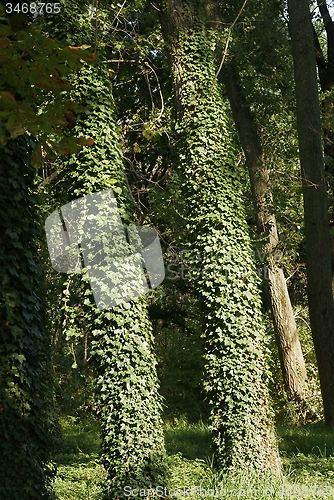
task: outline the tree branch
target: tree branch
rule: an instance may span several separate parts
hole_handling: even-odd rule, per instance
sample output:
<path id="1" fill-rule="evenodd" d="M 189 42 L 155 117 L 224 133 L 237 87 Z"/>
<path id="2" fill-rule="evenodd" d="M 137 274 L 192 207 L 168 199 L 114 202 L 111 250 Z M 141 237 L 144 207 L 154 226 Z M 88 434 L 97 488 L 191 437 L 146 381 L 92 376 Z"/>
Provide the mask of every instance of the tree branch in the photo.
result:
<path id="1" fill-rule="evenodd" d="M 332 21 L 326 2 L 326 0 L 317 0 L 318 7 L 323 20 L 324 26 L 326 30 L 326 32 Z"/>
<path id="2" fill-rule="evenodd" d="M 330 15 L 327 5 L 326 0 L 317 0 L 318 7 L 323 20 L 323 23 L 326 31 L 327 39 L 328 57 L 327 55 L 328 63 L 327 74 L 328 79 L 334 82 L 334 24 Z"/>
<path id="3" fill-rule="evenodd" d="M 38 189 L 42 188 L 41 187 L 55 179 L 55 177 L 59 174 L 57 173 L 59 172 L 55 171 L 52 173 L 43 180 L 39 185 Z"/>

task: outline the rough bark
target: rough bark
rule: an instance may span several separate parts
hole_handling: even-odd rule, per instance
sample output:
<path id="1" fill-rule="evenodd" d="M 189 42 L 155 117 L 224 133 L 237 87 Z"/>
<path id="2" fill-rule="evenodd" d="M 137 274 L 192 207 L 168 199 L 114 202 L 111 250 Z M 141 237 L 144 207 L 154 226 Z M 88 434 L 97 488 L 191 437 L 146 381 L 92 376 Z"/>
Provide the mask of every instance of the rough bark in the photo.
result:
<path id="1" fill-rule="evenodd" d="M 329 424 L 334 424 L 334 312 L 331 282 L 331 254 L 329 228 L 327 194 L 321 137 L 322 133 L 321 127 L 313 33 L 308 0 L 289 0 L 288 5 L 296 90 L 297 114 L 297 124 L 301 170 L 303 185 L 305 228 L 306 242 L 307 289 L 311 328 L 317 359 L 324 409 L 325 422 Z"/>
<path id="2" fill-rule="evenodd" d="M 273 198 L 270 186 L 269 174 L 265 162 L 255 119 L 252 113 L 244 93 L 239 74 L 235 61 L 225 63 L 220 74 L 224 84 L 240 139 L 245 155 L 250 177 L 252 196 L 256 212 L 257 232 L 259 236 L 264 236 L 265 232 L 269 234 L 268 241 L 264 248 L 266 259 L 265 263 L 268 270 L 269 293 L 275 333 L 279 354 L 285 389 L 289 400 L 297 403 L 299 408 L 304 406 L 305 402 L 307 374 L 292 307 L 283 270 L 277 263 L 277 248 L 280 242 L 273 207 Z"/>
<path id="3" fill-rule="evenodd" d="M 305 404 L 306 386 L 307 375 L 303 356 L 295 321 L 287 288 L 283 270 L 279 267 L 272 266 L 268 268 L 268 274 L 270 290 L 270 298 L 274 321 L 274 326 L 276 334 L 281 365 L 284 383 L 289 399 L 300 405 L 300 409 L 303 409 Z"/>

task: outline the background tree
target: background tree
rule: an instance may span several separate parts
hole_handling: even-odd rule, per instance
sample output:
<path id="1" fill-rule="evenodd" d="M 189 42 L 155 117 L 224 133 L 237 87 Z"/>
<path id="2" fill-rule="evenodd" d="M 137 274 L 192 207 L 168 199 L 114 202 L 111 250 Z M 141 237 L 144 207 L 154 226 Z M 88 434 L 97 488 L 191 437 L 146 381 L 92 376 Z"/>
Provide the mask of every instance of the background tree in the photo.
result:
<path id="1" fill-rule="evenodd" d="M 333 103 L 332 91 L 334 84 L 333 62 L 334 56 L 334 25 L 326 0 L 319 0 L 317 3 L 322 21 L 317 22 L 316 16 L 313 20 L 314 32 L 314 44 L 320 84 L 322 94 L 322 113 L 324 132 L 323 130 L 324 142 L 325 168 L 327 181 L 330 187 L 329 208 L 329 212 L 330 224 L 332 224 L 333 216 L 334 185 L 333 178 L 333 160 L 334 156 L 333 143 L 333 127 L 332 123 L 333 119 L 333 113 L 332 109 Z M 334 294 L 334 239 L 331 233 L 332 277 L 332 288 Z M 324 43 L 322 33 L 324 29 L 327 37 Z"/>
<path id="2" fill-rule="evenodd" d="M 321 127 L 313 33 L 308 2 L 303 0 L 290 0 L 288 4 L 296 89 L 297 107 L 297 125 L 299 142 L 300 160 L 303 186 L 305 222 L 307 269 L 307 281 L 308 301 L 313 340 L 317 357 L 324 409 L 325 420 L 329 425 L 334 423 L 334 378 L 333 374 L 334 360 L 334 317 L 333 300 L 331 286 L 331 259 L 327 196 L 321 137 Z"/>
<path id="3" fill-rule="evenodd" d="M 269 172 L 267 168 L 255 118 L 245 96 L 236 62 L 232 60 L 225 63 L 222 68 L 221 75 L 231 107 L 234 119 L 245 155 L 249 173 L 253 201 L 255 208 L 257 231 L 259 237 L 264 239 L 262 250 L 265 255 L 265 264 L 269 285 L 269 295 L 276 337 L 285 387 L 289 400 L 295 402 L 300 413 L 306 409 L 306 383 L 307 377 L 305 364 L 297 330 L 296 322 L 283 271 L 279 264 L 281 253 L 273 197 L 270 185 Z"/>

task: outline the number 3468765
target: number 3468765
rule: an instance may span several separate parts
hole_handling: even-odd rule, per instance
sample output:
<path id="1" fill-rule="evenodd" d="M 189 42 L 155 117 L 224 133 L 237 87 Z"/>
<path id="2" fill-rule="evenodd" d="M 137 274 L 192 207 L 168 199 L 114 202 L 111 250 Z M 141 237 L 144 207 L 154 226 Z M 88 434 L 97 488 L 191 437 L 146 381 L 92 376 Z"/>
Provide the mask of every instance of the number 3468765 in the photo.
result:
<path id="1" fill-rule="evenodd" d="M 61 9 L 61 3 L 49 3 L 33 2 L 31 3 L 6 3 L 6 14 L 17 13 L 21 13 L 25 14 L 29 13 L 34 14 L 38 14 L 40 15 L 44 13 L 50 14 L 51 13 L 60 13 Z"/>

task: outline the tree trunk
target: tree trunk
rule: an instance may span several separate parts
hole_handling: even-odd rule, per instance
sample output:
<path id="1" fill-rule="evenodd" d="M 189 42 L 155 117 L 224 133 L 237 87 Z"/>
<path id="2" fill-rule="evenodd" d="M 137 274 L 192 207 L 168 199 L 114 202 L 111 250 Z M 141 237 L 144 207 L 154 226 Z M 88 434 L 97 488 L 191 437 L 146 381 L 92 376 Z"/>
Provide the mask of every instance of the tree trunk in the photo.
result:
<path id="1" fill-rule="evenodd" d="M 297 111 L 297 123 L 301 170 L 303 186 L 305 226 L 306 243 L 307 287 L 311 328 L 317 358 L 324 409 L 325 422 L 329 424 L 334 424 L 334 312 L 331 282 L 331 255 L 327 197 L 322 146 L 322 136 L 313 34 L 308 0 L 289 0 L 288 4 L 296 89 Z"/>
<path id="2" fill-rule="evenodd" d="M 305 406 L 306 384 L 307 377 L 305 365 L 291 303 L 283 270 L 278 266 L 276 252 L 280 241 L 277 229 L 275 215 L 273 209 L 273 198 L 270 187 L 269 174 L 264 161 L 262 148 L 255 120 L 245 97 L 236 63 L 232 61 L 224 64 L 221 75 L 231 107 L 234 119 L 245 155 L 249 172 L 253 202 L 256 210 L 257 232 L 260 237 L 269 232 L 269 239 L 263 250 L 266 256 L 266 266 L 268 270 L 269 293 L 275 333 L 279 354 L 285 389 L 289 400 L 295 402 L 301 410 Z"/>
<path id="3" fill-rule="evenodd" d="M 93 358 L 95 371 L 98 372 L 97 387 L 99 402 L 99 419 L 101 423 L 101 444 L 102 462 L 107 472 L 107 478 L 103 485 L 105 498 L 115 500 L 124 497 L 124 487 L 147 489 L 166 484 L 166 457 L 162 424 L 162 402 L 159 393 L 159 382 L 157 377 L 153 335 L 145 298 L 140 298 L 116 305 L 109 310 L 99 311 L 96 307 L 91 291 L 84 274 L 76 289 L 74 284 L 69 290 L 69 299 L 86 312 L 80 321 L 85 322 L 93 339 Z M 71 77 L 72 90 L 68 97 L 83 107 L 89 103 L 89 109 L 76 113 L 76 121 L 71 132 L 74 136 L 89 136 L 94 138 L 94 144 L 81 150 L 79 154 L 61 158 L 61 171 L 53 183 L 49 184 L 48 189 L 54 189 L 55 202 L 63 204 L 88 194 L 113 188 L 120 215 L 130 224 L 134 224 L 133 203 L 129 194 L 125 178 L 121 151 L 119 147 L 114 98 L 105 66 L 98 64 L 84 65 L 80 71 Z M 71 35 L 77 45 L 94 43 L 95 29 L 88 16 L 89 1 L 77 1 L 63 7 L 61 14 L 52 17 L 56 37 Z M 78 31 L 75 24 L 84 12 L 88 13 L 85 29 Z M 104 246 L 105 260 L 111 259 L 108 248 Z"/>
<path id="4" fill-rule="evenodd" d="M 323 52 L 317 35 L 314 29 L 314 42 L 316 58 L 321 89 L 323 93 L 329 92 L 334 87 L 334 24 L 327 6 L 326 0 L 318 0 L 318 5 L 326 33 L 327 45 L 327 51 L 326 58 Z M 325 162 L 325 169 L 331 189 L 331 194 L 330 225 L 333 229 L 334 219 L 334 184 L 333 179 L 334 169 L 333 165 L 334 155 L 334 133 L 329 125 L 324 131 L 324 152 L 329 161 Z M 323 112 L 325 116 L 333 113 L 333 99 L 331 95 L 328 95 L 323 102 Z M 334 238 L 331 236 L 331 258 L 332 280 L 332 290 L 334 298 Z"/>
<path id="5" fill-rule="evenodd" d="M 0 227 L 0 425 L 0 498 L 10 500 L 21 498 L 32 500 L 50 500 L 54 497 L 50 487 L 50 480 L 53 475 L 49 464 L 55 449 L 55 425 L 56 419 L 53 404 L 53 385 L 49 329 L 42 292 L 44 277 L 40 263 L 39 246 L 42 235 L 42 230 L 36 208 L 36 197 L 32 194 L 36 172 L 30 163 L 31 147 L 31 137 L 23 136 L 11 140 L 4 146 L 0 147 L 1 222 Z"/>
<path id="6" fill-rule="evenodd" d="M 295 321 L 283 271 L 280 267 L 272 266 L 268 268 L 268 275 L 270 291 L 270 298 L 279 353 L 284 383 L 289 399 L 297 404 L 301 410 L 305 408 L 305 396 L 306 388 L 305 388 L 307 377 L 305 365 Z"/>
<path id="7" fill-rule="evenodd" d="M 206 344 L 206 373 L 205 386 L 211 411 L 211 429 L 213 433 L 215 463 L 219 468 L 230 469 L 281 470 L 271 419 L 269 415 L 268 394 L 265 378 L 267 368 L 264 344 L 264 330 L 261 320 L 260 301 L 255 268 L 242 202 L 242 188 L 235 174 L 233 152 L 226 111 L 215 76 L 214 31 L 206 29 L 205 15 L 199 2 L 169 1 L 160 5 L 164 38 L 170 47 L 170 63 L 174 81 L 175 101 L 178 117 L 176 127 L 177 135 L 178 173 L 186 207 L 184 217 L 187 221 L 191 251 L 200 256 L 194 274 L 194 284 L 201 299 L 204 316 Z"/>

